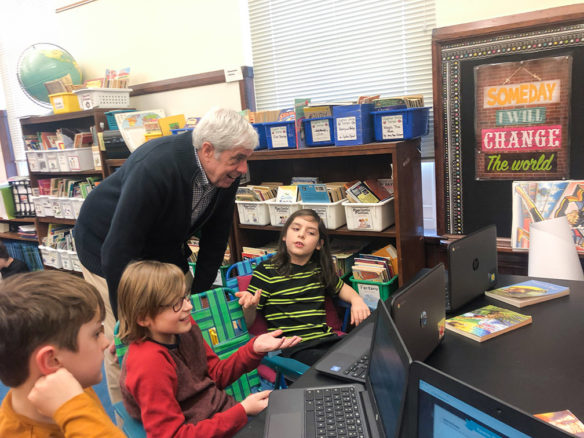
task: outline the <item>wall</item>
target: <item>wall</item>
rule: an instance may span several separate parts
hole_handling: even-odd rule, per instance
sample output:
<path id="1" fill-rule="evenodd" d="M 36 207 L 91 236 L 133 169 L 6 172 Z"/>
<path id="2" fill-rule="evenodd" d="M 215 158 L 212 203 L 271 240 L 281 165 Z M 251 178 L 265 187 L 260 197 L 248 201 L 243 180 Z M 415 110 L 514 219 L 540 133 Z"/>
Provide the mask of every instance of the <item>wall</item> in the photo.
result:
<path id="1" fill-rule="evenodd" d="M 242 0 L 175 0 L 164 2 L 145 2 L 141 0 L 98 0 L 91 3 L 56 14 L 57 28 L 64 47 L 73 55 L 82 68 L 85 78 L 103 77 L 105 68 L 117 69 L 131 67 L 130 84 L 144 83 L 251 64 L 249 36 L 247 21 L 247 3 Z M 237 82 L 139 97 L 131 100 L 131 105 L 141 109 L 158 107 L 166 110 L 168 115 L 183 112 L 189 115 L 201 115 L 213 105 L 221 105 L 241 109 Z"/>
<path id="2" fill-rule="evenodd" d="M 567 5 L 578 3 L 573 0 L 501 0 L 479 1 L 466 2 L 462 3 L 458 0 L 436 0 L 436 19 L 437 27 L 441 27 L 504 16 Z"/>

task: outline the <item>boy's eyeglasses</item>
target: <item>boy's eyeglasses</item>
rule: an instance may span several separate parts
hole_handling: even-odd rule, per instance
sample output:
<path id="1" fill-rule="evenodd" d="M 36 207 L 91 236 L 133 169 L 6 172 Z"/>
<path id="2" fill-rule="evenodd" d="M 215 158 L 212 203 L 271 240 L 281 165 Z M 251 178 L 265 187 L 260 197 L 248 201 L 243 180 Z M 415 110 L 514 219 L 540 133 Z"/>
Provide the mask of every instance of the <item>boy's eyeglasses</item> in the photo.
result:
<path id="1" fill-rule="evenodd" d="M 191 292 L 187 291 L 181 298 L 174 303 L 169 305 L 164 305 L 161 307 L 171 307 L 174 312 L 177 313 L 183 308 L 184 303 L 185 299 L 190 301 Z"/>

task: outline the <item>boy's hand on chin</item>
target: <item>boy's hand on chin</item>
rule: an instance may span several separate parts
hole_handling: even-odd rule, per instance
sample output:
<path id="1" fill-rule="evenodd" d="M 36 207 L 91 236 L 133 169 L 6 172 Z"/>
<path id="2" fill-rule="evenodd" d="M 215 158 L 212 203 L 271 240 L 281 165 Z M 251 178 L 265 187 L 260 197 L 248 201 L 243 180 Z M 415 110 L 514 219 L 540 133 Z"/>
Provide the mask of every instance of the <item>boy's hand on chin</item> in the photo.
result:
<path id="1" fill-rule="evenodd" d="M 282 330 L 277 330 L 256 337 L 254 342 L 253 347 L 255 353 L 265 353 L 294 346 L 301 342 L 302 339 L 298 336 L 288 337 L 283 337 L 279 338 L 283 332 Z"/>
<path id="2" fill-rule="evenodd" d="M 60 368 L 54 373 L 39 378 L 28 395 L 29 400 L 42 415 L 52 417 L 58 408 L 66 402 L 79 394 L 83 393 L 83 389 L 80 384 L 70 372 L 64 368 Z"/>

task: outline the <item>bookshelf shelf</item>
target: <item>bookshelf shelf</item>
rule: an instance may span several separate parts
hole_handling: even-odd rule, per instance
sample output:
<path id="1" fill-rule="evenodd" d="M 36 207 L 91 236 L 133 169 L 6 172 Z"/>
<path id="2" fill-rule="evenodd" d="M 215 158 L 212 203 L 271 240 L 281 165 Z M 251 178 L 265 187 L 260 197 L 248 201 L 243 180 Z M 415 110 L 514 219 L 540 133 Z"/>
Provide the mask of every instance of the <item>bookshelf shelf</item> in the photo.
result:
<path id="1" fill-rule="evenodd" d="M 15 232 L 0 232 L 0 239 L 20 240 L 23 241 L 38 242 L 37 238 L 31 237 L 24 237 Z"/>
<path id="2" fill-rule="evenodd" d="M 292 176 L 318 176 L 322 182 L 345 181 L 360 179 L 392 177 L 394 182 L 394 202 L 395 224 L 380 232 L 348 230 L 346 226 L 328 231 L 329 235 L 352 239 L 367 238 L 379 247 L 391 242 L 397 247 L 399 263 L 399 282 L 401 286 L 414 276 L 425 264 L 422 205 L 420 140 L 414 140 L 341 147 L 315 147 L 298 150 L 292 149 L 255 151 L 248 161 L 248 165 L 252 184 L 259 184 L 263 181 L 275 181 L 289 183 Z M 242 246 L 261 245 L 277 237 L 282 227 L 248 225 L 240 224 L 238 214 L 235 210 L 232 246 L 232 253 L 240 258 Z"/>
<path id="3" fill-rule="evenodd" d="M 54 217 L 38 217 L 38 223 L 53 224 L 75 225 L 76 222 L 75 219 L 58 218 Z"/>
<path id="4" fill-rule="evenodd" d="M 26 218 L 11 218 L 13 219 L 5 218 L 0 218 L 0 222 L 5 223 L 34 223 L 35 221 L 35 217 L 30 217 Z"/>

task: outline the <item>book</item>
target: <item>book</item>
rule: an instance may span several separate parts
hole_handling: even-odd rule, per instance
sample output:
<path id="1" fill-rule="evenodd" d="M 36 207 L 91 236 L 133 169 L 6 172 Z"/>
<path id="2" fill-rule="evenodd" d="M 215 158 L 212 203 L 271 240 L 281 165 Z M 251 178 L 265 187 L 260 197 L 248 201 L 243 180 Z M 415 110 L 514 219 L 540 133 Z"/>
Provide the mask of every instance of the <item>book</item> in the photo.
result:
<path id="1" fill-rule="evenodd" d="M 154 109 L 156 110 L 151 110 L 131 112 L 116 113 L 115 116 L 118 127 L 126 145 L 131 153 L 145 142 L 145 136 L 146 130 L 145 125 L 154 122 L 157 124 L 158 119 L 165 117 L 165 112 L 161 109 Z"/>
<path id="2" fill-rule="evenodd" d="M 532 323 L 532 317 L 528 315 L 524 315 L 510 310 L 491 305 L 483 307 L 446 320 L 446 329 L 470 338 L 479 342 L 482 342 L 505 333 Z"/>
<path id="3" fill-rule="evenodd" d="M 554 284 L 536 280 L 531 280 L 484 292 L 486 296 L 512 305 L 519 308 L 569 295 L 569 287 Z"/>
<path id="4" fill-rule="evenodd" d="M 280 186 L 277 191 L 276 202 L 289 203 L 293 203 L 297 202 L 298 192 L 298 186 L 294 185 L 287 186 Z"/>
<path id="5" fill-rule="evenodd" d="M 368 179 L 363 182 L 375 196 L 381 201 L 388 199 L 392 196 L 386 189 L 378 180 L 374 179 Z"/>
<path id="6" fill-rule="evenodd" d="M 377 203 L 380 201 L 375 194 L 361 181 L 357 181 L 356 183 L 351 186 L 347 189 L 347 195 L 357 199 L 360 203 Z"/>
<path id="7" fill-rule="evenodd" d="M 299 184 L 298 188 L 302 202 L 311 203 L 327 203 L 331 202 L 327 189 L 327 184 Z"/>
<path id="8" fill-rule="evenodd" d="M 551 424 L 556 427 L 565 431 L 575 436 L 584 438 L 584 424 L 569 410 L 565 410 L 561 411 L 536 414 L 533 416 Z"/>
<path id="9" fill-rule="evenodd" d="M 171 129 L 180 129 L 185 127 L 186 121 L 184 114 L 177 115 L 165 117 L 158 119 L 158 123 L 163 136 L 167 136 L 172 134 Z"/>

